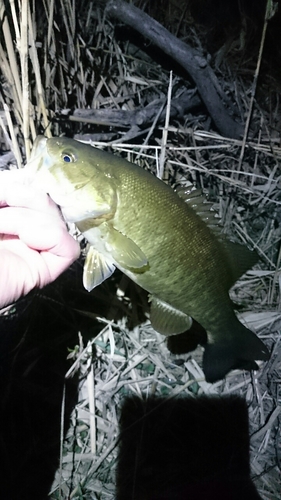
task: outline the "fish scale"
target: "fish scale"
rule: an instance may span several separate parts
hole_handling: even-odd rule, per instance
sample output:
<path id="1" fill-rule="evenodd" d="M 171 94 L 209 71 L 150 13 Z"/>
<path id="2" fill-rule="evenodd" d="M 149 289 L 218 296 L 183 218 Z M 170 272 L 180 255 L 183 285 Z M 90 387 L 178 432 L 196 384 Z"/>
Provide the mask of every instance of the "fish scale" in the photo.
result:
<path id="1" fill-rule="evenodd" d="M 257 255 L 243 246 L 230 242 L 218 232 L 213 214 L 209 211 L 202 197 L 182 190 L 178 194 L 149 172 L 119 157 L 67 138 L 38 138 L 33 150 L 29 169 L 33 171 L 36 182 L 48 192 L 61 209 L 66 221 L 74 222 L 89 242 L 89 249 L 84 268 L 84 285 L 89 291 L 112 274 L 116 266 L 139 285 L 150 293 L 152 326 L 165 335 L 181 334 L 192 327 L 192 317 L 207 331 L 207 342 L 204 346 L 203 369 L 207 380 L 213 382 L 223 377 L 233 368 L 258 369 L 255 360 L 267 360 L 269 356 L 267 348 L 256 335 L 241 324 L 237 318 L 229 294 L 229 289 L 241 275 L 257 261 Z"/>

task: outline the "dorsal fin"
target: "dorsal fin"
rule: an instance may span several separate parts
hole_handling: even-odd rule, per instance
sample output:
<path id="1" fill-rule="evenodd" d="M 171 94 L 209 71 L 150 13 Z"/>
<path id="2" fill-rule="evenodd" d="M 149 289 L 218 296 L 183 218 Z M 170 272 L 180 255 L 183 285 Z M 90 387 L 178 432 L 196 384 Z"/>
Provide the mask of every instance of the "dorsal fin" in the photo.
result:
<path id="1" fill-rule="evenodd" d="M 212 207 L 212 203 L 208 202 L 200 189 L 183 188 L 181 187 L 176 189 L 176 193 L 196 212 L 216 236 L 225 249 L 232 272 L 229 278 L 230 288 L 243 274 L 257 263 L 259 259 L 258 254 L 254 251 L 249 250 L 246 246 L 232 242 L 227 239 L 226 235 L 222 233 L 222 228 L 220 224 L 220 218 L 216 216 L 217 212 Z"/>
<path id="2" fill-rule="evenodd" d="M 180 197 L 187 203 L 191 204 L 191 206 L 203 205 L 203 204 L 207 205 L 208 203 L 206 198 L 203 194 L 201 189 L 193 189 L 189 187 L 183 188 L 185 187 L 180 186 L 175 189 L 175 191 L 178 195 Z"/>
<path id="3" fill-rule="evenodd" d="M 178 195 L 181 198 L 192 208 L 216 235 L 216 236 L 220 238 L 224 238 L 220 224 L 220 219 L 217 215 L 217 212 L 213 208 L 213 204 L 207 201 L 206 197 L 202 193 L 201 189 L 190 189 L 190 187 L 186 188 L 179 187 L 175 191 Z"/>
<path id="4" fill-rule="evenodd" d="M 232 272 L 230 288 L 246 271 L 247 271 L 253 267 L 258 261 L 259 257 L 256 251 L 251 251 L 244 245 L 237 243 L 232 242 L 226 239 L 221 240 L 221 241 L 227 253 L 229 263 L 231 267 Z"/>

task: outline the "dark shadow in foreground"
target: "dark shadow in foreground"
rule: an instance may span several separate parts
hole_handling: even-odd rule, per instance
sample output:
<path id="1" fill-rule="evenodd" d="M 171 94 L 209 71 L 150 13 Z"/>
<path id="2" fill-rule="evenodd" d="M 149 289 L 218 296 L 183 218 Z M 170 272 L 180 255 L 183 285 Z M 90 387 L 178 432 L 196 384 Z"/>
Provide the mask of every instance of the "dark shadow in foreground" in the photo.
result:
<path id="1" fill-rule="evenodd" d="M 1 500 L 46 500 L 59 464 L 61 423 L 61 413 L 64 385 L 65 383 L 65 407 L 64 430 L 68 429 L 71 412 L 77 402 L 78 377 L 65 380 L 65 374 L 73 362 L 66 359 L 70 349 L 79 343 L 78 335 L 79 331 L 88 338 L 92 338 L 100 329 L 100 324 L 76 312 L 71 302 L 76 301 L 79 290 L 76 282 L 82 285 L 80 268 L 77 264 L 54 283 L 40 291 L 31 294 L 17 303 L 6 315 L 0 317 L 0 494 Z M 100 310 L 104 305 L 92 296 L 92 308 Z M 80 274 L 76 279 L 77 266 Z"/>
<path id="2" fill-rule="evenodd" d="M 260 498 L 250 478 L 248 415 L 246 402 L 238 397 L 212 397 L 204 396 L 170 399 L 162 397 L 148 398 L 143 400 L 137 397 L 128 397 L 122 407 L 120 423 L 120 439 L 119 460 L 117 472 L 117 500 L 181 500 L 185 499 L 200 500 L 256 500 Z"/>

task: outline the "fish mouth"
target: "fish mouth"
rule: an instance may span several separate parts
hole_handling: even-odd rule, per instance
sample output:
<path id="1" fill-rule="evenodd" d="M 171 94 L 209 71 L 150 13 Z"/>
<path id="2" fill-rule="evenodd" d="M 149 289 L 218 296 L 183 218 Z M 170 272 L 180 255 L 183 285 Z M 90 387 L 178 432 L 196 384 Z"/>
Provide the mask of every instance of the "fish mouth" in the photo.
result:
<path id="1" fill-rule="evenodd" d="M 48 153 L 47 143 L 48 139 L 43 136 L 38 136 L 35 141 L 32 150 L 30 158 L 26 165 L 30 172 L 34 174 L 38 173 L 41 169 L 49 169 L 53 165 L 53 161 L 51 157 Z"/>
<path id="2" fill-rule="evenodd" d="M 29 161 L 26 163 L 25 168 L 27 176 L 30 180 L 33 186 L 48 193 L 55 203 L 58 205 L 68 213 L 72 207 L 68 198 L 70 196 L 80 188 L 82 188 L 88 182 L 84 182 L 82 186 L 73 185 L 66 177 L 60 167 L 60 158 L 57 159 L 59 152 L 53 151 L 51 147 L 52 141 L 44 136 L 38 136 L 34 142 Z M 57 166 L 57 171 L 53 172 L 52 169 Z"/>
<path id="3" fill-rule="evenodd" d="M 46 149 L 47 138 L 43 136 L 37 136 L 37 137 L 33 145 L 32 151 L 31 154 L 31 159 L 32 159 L 38 156 L 42 153 L 44 149 Z"/>

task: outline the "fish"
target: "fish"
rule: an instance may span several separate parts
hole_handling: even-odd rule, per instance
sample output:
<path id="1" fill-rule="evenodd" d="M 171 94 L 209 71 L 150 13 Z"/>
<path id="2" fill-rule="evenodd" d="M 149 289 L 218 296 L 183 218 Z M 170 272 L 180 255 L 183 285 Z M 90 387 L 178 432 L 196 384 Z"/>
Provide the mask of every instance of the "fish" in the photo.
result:
<path id="1" fill-rule="evenodd" d="M 233 369 L 257 370 L 256 360 L 269 360 L 269 350 L 256 334 L 244 326 L 236 316 L 235 308 L 228 291 L 240 277 L 258 261 L 257 253 L 226 238 L 219 227 L 217 219 L 201 193 L 184 189 L 176 191 L 152 173 L 118 156 L 66 137 L 46 138 L 40 135 L 35 142 L 28 166 L 36 183 L 40 185 L 60 207 L 64 218 L 69 223 L 74 223 L 87 240 L 88 248 L 83 271 L 83 285 L 89 292 L 112 275 L 116 267 L 149 293 L 151 324 L 155 330 L 166 336 L 188 334 L 193 322 L 197 322 L 207 334 L 202 363 L 205 379 L 211 383 L 224 378 Z"/>

